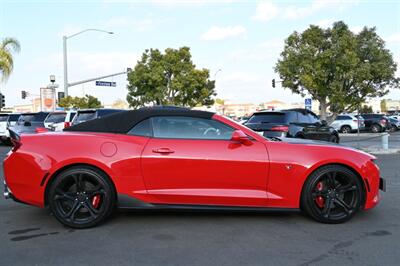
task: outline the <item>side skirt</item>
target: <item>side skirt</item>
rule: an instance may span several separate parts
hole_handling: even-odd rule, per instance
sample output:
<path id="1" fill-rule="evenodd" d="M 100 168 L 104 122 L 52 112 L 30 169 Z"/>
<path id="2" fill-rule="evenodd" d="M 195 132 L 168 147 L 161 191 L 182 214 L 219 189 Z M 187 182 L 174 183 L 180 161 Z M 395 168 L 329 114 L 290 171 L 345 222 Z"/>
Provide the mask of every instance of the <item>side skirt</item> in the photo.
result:
<path id="1" fill-rule="evenodd" d="M 223 211 L 246 212 L 300 212 L 300 208 L 281 208 L 259 207 L 233 206 L 213 205 L 204 205 L 182 204 L 155 204 L 147 203 L 120 193 L 118 196 L 118 203 L 117 207 L 121 210 L 176 210 L 199 211 Z"/>

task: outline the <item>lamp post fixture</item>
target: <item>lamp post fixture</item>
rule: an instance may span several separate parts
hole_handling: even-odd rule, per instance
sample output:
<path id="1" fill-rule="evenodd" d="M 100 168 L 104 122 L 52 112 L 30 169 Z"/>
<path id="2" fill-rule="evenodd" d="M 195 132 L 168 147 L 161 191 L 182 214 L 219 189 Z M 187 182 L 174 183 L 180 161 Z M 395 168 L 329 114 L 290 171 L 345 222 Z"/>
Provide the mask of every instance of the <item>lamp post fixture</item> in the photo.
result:
<path id="1" fill-rule="evenodd" d="M 94 31 L 103 32 L 109 34 L 113 34 L 113 32 L 103 30 L 99 29 L 86 29 L 68 36 L 63 36 L 63 60 L 64 80 L 64 89 L 65 97 L 68 96 L 68 89 L 69 85 L 68 80 L 67 59 L 67 39 L 69 39 L 83 33 L 90 31 Z"/>

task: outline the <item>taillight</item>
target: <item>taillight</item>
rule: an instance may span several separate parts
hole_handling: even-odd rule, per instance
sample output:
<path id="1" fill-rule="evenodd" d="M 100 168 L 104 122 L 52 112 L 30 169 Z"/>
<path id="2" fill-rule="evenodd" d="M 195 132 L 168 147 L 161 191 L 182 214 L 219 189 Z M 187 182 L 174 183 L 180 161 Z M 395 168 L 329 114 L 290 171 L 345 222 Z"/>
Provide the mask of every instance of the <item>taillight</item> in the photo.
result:
<path id="1" fill-rule="evenodd" d="M 64 128 L 67 128 L 71 126 L 71 122 L 64 122 Z"/>
<path id="2" fill-rule="evenodd" d="M 269 130 L 274 131 L 278 131 L 287 132 L 289 131 L 289 127 L 287 126 L 275 126 L 273 127 Z"/>
<path id="3" fill-rule="evenodd" d="M 46 128 L 41 127 L 37 127 L 35 130 L 36 133 L 43 133 L 48 132 L 48 129 Z"/>

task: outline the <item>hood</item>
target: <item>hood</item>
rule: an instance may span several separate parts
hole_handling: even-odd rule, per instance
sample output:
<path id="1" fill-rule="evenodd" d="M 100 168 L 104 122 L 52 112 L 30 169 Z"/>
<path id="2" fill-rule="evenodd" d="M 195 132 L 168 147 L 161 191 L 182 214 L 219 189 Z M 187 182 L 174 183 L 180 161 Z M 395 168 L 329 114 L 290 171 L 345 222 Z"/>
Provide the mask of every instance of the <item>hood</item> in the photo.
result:
<path id="1" fill-rule="evenodd" d="M 316 146 L 322 146 L 331 147 L 339 149 L 354 151 L 366 155 L 372 159 L 376 159 L 376 157 L 368 153 L 358 149 L 340 144 L 330 142 L 322 141 L 311 140 L 307 139 L 293 138 L 280 138 L 283 142 L 293 144 L 309 145 Z"/>

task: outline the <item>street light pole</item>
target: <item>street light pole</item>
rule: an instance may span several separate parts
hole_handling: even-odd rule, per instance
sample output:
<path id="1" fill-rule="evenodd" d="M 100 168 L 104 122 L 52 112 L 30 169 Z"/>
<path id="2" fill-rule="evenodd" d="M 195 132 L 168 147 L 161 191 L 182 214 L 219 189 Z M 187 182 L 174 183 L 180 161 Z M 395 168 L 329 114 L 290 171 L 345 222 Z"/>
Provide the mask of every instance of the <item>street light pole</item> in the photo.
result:
<path id="1" fill-rule="evenodd" d="M 68 95 L 68 88 L 70 85 L 68 82 L 68 78 L 67 59 L 67 39 L 69 39 L 85 32 L 91 31 L 95 31 L 102 32 L 109 34 L 113 34 L 113 32 L 103 30 L 99 29 L 86 29 L 76 33 L 69 36 L 63 36 L 63 59 L 64 85 L 64 93 L 66 98 Z"/>
<path id="2" fill-rule="evenodd" d="M 65 36 L 63 36 L 63 62 L 64 80 L 64 94 L 66 98 L 68 95 L 68 78 L 67 61 L 67 37 Z"/>

